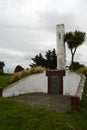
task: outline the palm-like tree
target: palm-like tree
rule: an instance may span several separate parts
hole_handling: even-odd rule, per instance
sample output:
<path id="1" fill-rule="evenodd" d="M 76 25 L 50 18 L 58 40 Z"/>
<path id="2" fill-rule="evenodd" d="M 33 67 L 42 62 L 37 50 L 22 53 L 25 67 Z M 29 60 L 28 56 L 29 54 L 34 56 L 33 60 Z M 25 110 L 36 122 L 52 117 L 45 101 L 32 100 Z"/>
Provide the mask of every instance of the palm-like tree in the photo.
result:
<path id="1" fill-rule="evenodd" d="M 67 42 L 68 46 L 69 50 L 70 49 L 72 57 L 71 60 L 72 70 L 73 68 L 74 56 L 78 47 L 85 41 L 86 33 L 85 32 L 81 32 L 76 30 L 75 32 L 70 32 L 66 33 L 64 37 L 64 41 Z"/>

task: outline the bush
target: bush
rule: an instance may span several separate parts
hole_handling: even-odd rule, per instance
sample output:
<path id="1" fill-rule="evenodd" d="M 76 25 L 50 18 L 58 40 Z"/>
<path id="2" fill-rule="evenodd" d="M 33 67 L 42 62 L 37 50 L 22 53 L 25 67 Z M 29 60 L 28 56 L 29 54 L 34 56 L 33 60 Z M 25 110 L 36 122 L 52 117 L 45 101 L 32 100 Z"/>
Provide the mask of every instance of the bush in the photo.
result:
<path id="1" fill-rule="evenodd" d="M 43 67 L 39 66 L 37 67 L 31 68 L 30 73 L 33 74 L 37 73 L 41 73 L 46 69 Z"/>
<path id="2" fill-rule="evenodd" d="M 82 67 L 84 68 L 81 68 L 76 72 L 80 73 L 85 74 L 83 75 L 87 76 L 87 67 Z"/>
<path id="3" fill-rule="evenodd" d="M 19 78 L 19 77 L 18 73 L 15 73 L 11 78 L 10 82 L 12 83 L 17 81 Z"/>
<path id="4" fill-rule="evenodd" d="M 70 65 L 69 68 L 71 70 L 75 71 L 81 68 L 86 67 L 84 65 L 79 63 L 80 62 L 72 62 L 74 63 Z"/>
<path id="5" fill-rule="evenodd" d="M 87 75 L 87 69 L 86 67 L 83 71 L 83 73 L 86 77 Z"/>

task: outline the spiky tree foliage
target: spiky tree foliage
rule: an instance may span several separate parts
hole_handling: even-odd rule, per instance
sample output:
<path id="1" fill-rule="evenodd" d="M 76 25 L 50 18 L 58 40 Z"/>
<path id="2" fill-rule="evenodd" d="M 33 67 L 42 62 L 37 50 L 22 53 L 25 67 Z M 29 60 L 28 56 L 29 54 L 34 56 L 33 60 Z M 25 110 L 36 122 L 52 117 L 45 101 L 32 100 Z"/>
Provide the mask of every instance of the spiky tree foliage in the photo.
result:
<path id="1" fill-rule="evenodd" d="M 69 50 L 70 49 L 72 57 L 71 60 L 72 70 L 73 68 L 74 57 L 77 49 L 85 40 L 86 34 L 85 32 L 81 32 L 76 30 L 75 32 L 70 32 L 66 33 L 64 37 L 64 41 L 67 42 L 68 46 Z"/>
<path id="2" fill-rule="evenodd" d="M 45 60 L 40 52 L 38 56 L 37 54 L 34 58 L 30 58 L 32 59 L 34 63 L 30 64 L 30 67 L 43 66 L 44 68 L 45 64 Z"/>
<path id="3" fill-rule="evenodd" d="M 45 67 L 50 69 L 56 69 L 56 66 L 57 66 L 57 56 L 56 56 L 56 52 L 54 48 L 52 51 L 51 50 L 48 50 L 43 58 L 43 55 L 41 53 L 38 55 L 35 56 L 35 58 L 32 58 L 33 62 L 32 64 L 30 64 L 31 67 L 42 66 L 42 67 Z M 44 58 L 45 57 L 45 58 Z"/>
<path id="4" fill-rule="evenodd" d="M 45 58 L 46 60 L 45 67 L 51 69 L 56 69 L 57 65 L 57 57 L 55 49 L 53 49 L 53 51 L 48 50 L 46 53 Z"/>

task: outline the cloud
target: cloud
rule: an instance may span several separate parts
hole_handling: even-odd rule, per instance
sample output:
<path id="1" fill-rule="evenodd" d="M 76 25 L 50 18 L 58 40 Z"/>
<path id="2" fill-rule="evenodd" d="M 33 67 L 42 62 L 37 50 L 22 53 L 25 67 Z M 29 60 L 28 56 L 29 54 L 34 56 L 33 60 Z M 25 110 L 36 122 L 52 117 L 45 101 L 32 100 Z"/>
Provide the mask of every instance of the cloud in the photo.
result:
<path id="1" fill-rule="evenodd" d="M 50 34 L 50 32 L 51 32 L 55 33 L 55 29 L 57 24 L 64 23 L 66 27 L 67 30 L 70 31 L 68 30 L 73 30 L 80 27 L 78 26 L 77 22 L 76 17 L 73 13 L 59 13 L 58 10 L 47 10 L 43 12 L 38 12 L 38 14 L 40 18 L 40 23 L 42 23 L 42 27 L 48 30 Z"/>
<path id="2" fill-rule="evenodd" d="M 86 32 L 87 32 L 87 27 L 86 29 L 87 23 L 86 13 L 87 11 L 87 2 L 84 0 L 65 0 L 67 1 L 61 0 L 43 0 L 45 1 L 39 0 L 12 0 L 0 0 L 0 50 L 0 61 L 3 60 L 9 68 L 13 68 L 17 65 L 20 64 L 24 66 L 25 67 L 27 67 L 31 61 L 30 59 L 40 52 L 44 54 L 48 49 L 51 49 L 56 48 L 56 24 L 64 23 L 66 32 L 70 31 L 79 30 Z M 82 60 L 81 56 L 87 57 L 86 56 L 85 50 L 86 46 L 86 41 L 85 44 L 85 49 L 83 46 L 79 52 L 76 56 L 76 59 L 78 59 L 83 62 L 83 58 Z M 68 53 L 67 51 L 67 59 L 71 58 L 70 52 Z M 84 63 L 87 64 L 87 62 Z"/>

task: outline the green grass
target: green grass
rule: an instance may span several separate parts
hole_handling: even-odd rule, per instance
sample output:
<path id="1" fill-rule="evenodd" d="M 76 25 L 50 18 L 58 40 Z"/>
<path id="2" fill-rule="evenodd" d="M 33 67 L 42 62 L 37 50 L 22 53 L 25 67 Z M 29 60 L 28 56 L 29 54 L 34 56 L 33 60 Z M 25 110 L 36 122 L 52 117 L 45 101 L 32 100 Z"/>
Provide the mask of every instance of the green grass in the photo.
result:
<path id="1" fill-rule="evenodd" d="M 10 84 L 10 80 L 12 75 L 0 75 L 0 87 L 4 88 L 9 86 Z"/>
<path id="2" fill-rule="evenodd" d="M 29 105 L 25 105 L 18 102 L 14 101 L 8 99 L 0 98 L 0 130 L 87 130 L 87 80 L 86 80 L 84 92 L 82 101 L 81 102 L 81 110 L 78 112 L 73 113 L 71 112 L 58 112 L 51 110 L 44 109 L 42 108 L 38 108 L 30 107 Z"/>

